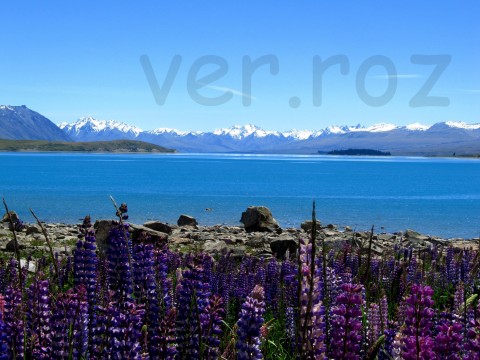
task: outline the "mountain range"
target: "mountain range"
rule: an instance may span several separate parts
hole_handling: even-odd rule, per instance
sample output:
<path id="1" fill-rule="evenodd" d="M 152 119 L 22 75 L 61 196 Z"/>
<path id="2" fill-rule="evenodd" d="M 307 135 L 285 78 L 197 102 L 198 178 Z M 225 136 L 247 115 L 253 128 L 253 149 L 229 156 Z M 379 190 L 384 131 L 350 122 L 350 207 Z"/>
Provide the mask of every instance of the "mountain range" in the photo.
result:
<path id="1" fill-rule="evenodd" d="M 168 128 L 161 128 L 145 131 L 135 126 L 112 120 L 98 120 L 91 117 L 85 117 L 71 123 L 63 123 L 57 126 L 48 119 L 24 106 L 13 106 L 1 105 L 0 110 L 0 139 L 38 140 L 87 142 L 92 141 L 135 140 L 147 142 L 182 152 L 258 153 L 309 154 L 354 148 L 361 149 L 371 149 L 389 152 L 394 155 L 461 155 L 480 154 L 480 124 L 469 124 L 451 121 L 437 123 L 431 126 L 416 123 L 405 126 L 398 126 L 391 124 L 379 124 L 367 127 L 361 125 L 351 126 L 330 126 L 320 130 L 292 130 L 283 132 L 266 130 L 254 125 L 244 125 L 218 129 L 210 132 L 184 131 Z"/>
<path id="2" fill-rule="evenodd" d="M 98 120 L 88 117 L 69 123 L 60 124 L 60 128 L 70 137 L 76 141 L 110 140 L 123 139 L 140 140 L 175 149 L 182 152 L 283 153 L 309 154 L 351 148 L 372 149 L 390 152 L 394 155 L 451 155 L 455 153 L 459 155 L 480 154 L 480 124 L 466 124 L 462 122 L 442 122 L 429 126 L 416 123 L 405 126 L 398 126 L 391 124 L 379 124 L 367 127 L 361 125 L 351 126 L 330 126 L 320 130 L 292 130 L 284 132 L 265 130 L 252 124 L 218 129 L 211 132 L 185 131 L 168 128 L 160 128 L 148 131 L 121 122 Z"/>

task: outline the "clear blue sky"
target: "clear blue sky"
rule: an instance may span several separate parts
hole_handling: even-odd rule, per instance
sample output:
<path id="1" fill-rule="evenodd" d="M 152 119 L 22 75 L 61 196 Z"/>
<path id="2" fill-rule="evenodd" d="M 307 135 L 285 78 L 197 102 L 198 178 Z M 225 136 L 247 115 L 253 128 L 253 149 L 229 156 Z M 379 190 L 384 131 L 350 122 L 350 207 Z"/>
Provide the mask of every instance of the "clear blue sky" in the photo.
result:
<path id="1" fill-rule="evenodd" d="M 480 122 L 480 21 L 480 3 L 476 1 L 338 1 L 233 1 L 229 2 L 197 1 L 100 1 L 55 2 L 11 1 L 3 3 L 0 27 L 0 104 L 26 105 L 58 123 L 89 115 L 102 119 L 114 119 L 146 128 L 173 127 L 185 130 L 207 130 L 239 124 L 253 123 L 268 129 L 286 130 L 293 128 L 317 129 L 334 124 L 372 124 L 382 122 L 405 124 L 417 122 L 428 124 L 449 120 Z M 363 61 L 374 55 L 387 56 L 395 66 L 398 82 L 395 94 L 387 104 L 377 107 L 366 105 L 356 92 L 356 75 Z M 227 89 L 234 89 L 233 99 L 222 105 L 206 106 L 193 101 L 187 90 L 187 75 L 194 61 L 207 54 L 224 58 L 229 66 L 227 75 L 197 91 L 207 97 L 220 95 Z M 414 54 L 433 55 L 446 54 L 451 56 L 451 61 L 434 86 L 431 95 L 449 97 L 450 106 L 410 107 L 409 101 L 428 79 L 434 66 L 411 64 L 410 57 Z M 173 55 L 180 55 L 183 60 L 163 107 L 156 104 L 139 60 L 143 54 L 148 55 L 160 85 L 164 82 Z M 341 75 L 337 66 L 328 69 L 323 77 L 323 104 L 317 108 L 312 102 L 312 57 L 318 55 L 324 59 L 341 53 L 348 57 L 350 67 L 348 75 Z M 242 56 L 256 58 L 267 54 L 275 55 L 279 63 L 279 73 L 273 77 L 266 67 L 259 68 L 252 78 L 252 101 L 248 108 L 242 104 Z M 375 65 L 365 76 L 365 87 L 372 96 L 382 95 L 392 77 L 388 78 L 383 68 Z M 217 69 L 212 64 L 201 68 L 199 78 Z M 294 95 L 302 100 L 299 107 L 291 108 L 289 101 Z"/>

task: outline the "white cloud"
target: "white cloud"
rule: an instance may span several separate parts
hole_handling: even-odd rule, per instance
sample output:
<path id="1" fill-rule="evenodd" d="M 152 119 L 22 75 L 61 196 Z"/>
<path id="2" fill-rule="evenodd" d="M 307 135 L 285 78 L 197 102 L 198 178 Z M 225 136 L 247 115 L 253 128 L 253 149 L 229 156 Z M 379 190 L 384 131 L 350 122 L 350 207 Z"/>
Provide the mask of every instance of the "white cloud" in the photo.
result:
<path id="1" fill-rule="evenodd" d="M 226 87 L 225 87 L 210 85 L 205 86 L 211 89 L 227 92 L 227 91 L 230 92 L 235 95 L 250 99 L 255 100 L 255 97 L 252 96 L 248 94 L 246 94 L 238 90 L 232 88 Z"/>
<path id="2" fill-rule="evenodd" d="M 373 78 L 380 79 L 390 79 L 394 78 L 399 79 L 406 79 L 421 78 L 422 76 L 423 75 L 415 74 L 390 74 L 388 75 L 381 75 L 373 76 Z"/>

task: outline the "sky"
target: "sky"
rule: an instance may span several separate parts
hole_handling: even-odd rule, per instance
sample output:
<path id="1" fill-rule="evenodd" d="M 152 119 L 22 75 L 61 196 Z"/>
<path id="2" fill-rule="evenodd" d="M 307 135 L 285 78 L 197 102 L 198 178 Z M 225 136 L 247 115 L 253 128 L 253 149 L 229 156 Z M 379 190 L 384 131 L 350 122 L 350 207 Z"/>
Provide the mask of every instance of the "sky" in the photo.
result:
<path id="1" fill-rule="evenodd" d="M 448 120 L 480 123 L 480 23 L 478 19 L 480 4 L 477 0 L 455 1 L 361 1 L 355 0 L 267 1 L 112 1 L 42 2 L 17 0 L 3 3 L 0 26 L 0 104 L 25 105 L 57 123 L 74 121 L 84 116 L 121 121 L 149 130 L 164 127 L 191 130 L 207 131 L 236 124 L 255 124 L 267 130 L 320 129 L 330 125 L 371 125 L 382 122 L 403 125 L 420 122 L 427 125 Z M 329 58 L 333 65 L 320 71 Z"/>

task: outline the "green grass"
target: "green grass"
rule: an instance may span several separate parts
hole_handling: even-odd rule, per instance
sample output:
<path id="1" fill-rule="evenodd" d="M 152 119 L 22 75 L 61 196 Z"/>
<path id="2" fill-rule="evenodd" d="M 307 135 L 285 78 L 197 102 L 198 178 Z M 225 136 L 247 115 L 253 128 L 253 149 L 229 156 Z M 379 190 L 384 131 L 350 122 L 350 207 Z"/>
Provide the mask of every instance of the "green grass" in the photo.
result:
<path id="1" fill-rule="evenodd" d="M 140 153 L 144 152 L 155 153 L 171 153 L 176 151 L 160 146 L 140 141 L 126 140 L 105 141 L 91 142 L 54 142 L 39 140 L 0 140 L 0 151 L 10 151 L 14 152 L 25 151 L 52 152 L 115 152 Z"/>

